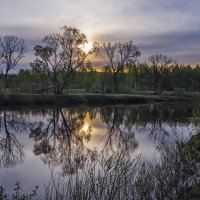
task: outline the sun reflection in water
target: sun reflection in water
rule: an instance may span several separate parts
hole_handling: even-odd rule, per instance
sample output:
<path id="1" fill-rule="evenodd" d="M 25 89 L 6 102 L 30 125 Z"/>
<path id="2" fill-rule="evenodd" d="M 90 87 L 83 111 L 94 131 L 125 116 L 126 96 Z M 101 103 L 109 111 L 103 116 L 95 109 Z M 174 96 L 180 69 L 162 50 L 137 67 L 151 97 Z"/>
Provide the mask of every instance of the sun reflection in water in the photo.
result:
<path id="1" fill-rule="evenodd" d="M 85 123 L 81 129 L 81 133 L 80 131 L 81 136 L 85 138 L 88 142 L 89 141 L 91 137 L 91 132 L 92 134 L 93 130 L 91 126 L 89 124 Z"/>

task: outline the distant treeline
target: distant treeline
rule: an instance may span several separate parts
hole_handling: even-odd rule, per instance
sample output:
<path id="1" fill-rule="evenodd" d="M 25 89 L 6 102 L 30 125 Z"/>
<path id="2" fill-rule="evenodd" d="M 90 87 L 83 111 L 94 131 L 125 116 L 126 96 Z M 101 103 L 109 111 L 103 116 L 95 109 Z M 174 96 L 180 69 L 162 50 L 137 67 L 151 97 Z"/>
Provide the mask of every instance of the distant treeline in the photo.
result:
<path id="1" fill-rule="evenodd" d="M 172 65 L 172 66 L 164 68 L 158 71 L 158 86 L 159 92 L 166 91 L 200 91 L 200 66 L 192 67 L 188 65 Z M 90 71 L 82 71 L 74 72 L 68 79 L 65 87 L 63 93 L 76 92 L 109 93 L 113 92 L 113 87 L 112 72 L 106 71 L 100 72 L 93 69 L 88 70 Z M 134 92 L 132 91 L 139 90 L 150 91 L 155 92 L 155 81 L 154 68 L 146 64 L 138 64 L 130 67 L 127 71 L 119 73 L 118 82 L 118 92 L 125 93 Z M 52 83 L 47 73 L 43 72 L 39 72 L 29 69 L 23 70 L 22 68 L 17 75 L 8 75 L 8 87 L 10 92 L 41 93 L 49 93 L 53 92 Z M 0 86 L 3 90 L 3 73 L 0 76 Z"/>

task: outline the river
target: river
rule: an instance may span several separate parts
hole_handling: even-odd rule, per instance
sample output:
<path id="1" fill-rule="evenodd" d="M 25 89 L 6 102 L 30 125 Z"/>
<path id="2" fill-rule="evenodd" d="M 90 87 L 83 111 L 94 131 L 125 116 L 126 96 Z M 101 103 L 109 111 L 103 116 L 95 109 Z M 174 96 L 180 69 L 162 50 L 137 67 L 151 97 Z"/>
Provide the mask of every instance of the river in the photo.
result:
<path id="1" fill-rule="evenodd" d="M 159 158 L 159 154 L 157 150 L 157 146 L 163 143 L 172 143 L 177 140 L 186 141 L 194 134 L 198 132 L 200 119 L 200 105 L 192 103 L 176 103 L 160 104 L 134 105 L 95 107 L 96 106 L 89 107 L 83 106 L 63 108 L 35 107 L 19 107 L 15 108 L 3 107 L 0 108 L 0 185 L 4 187 L 8 194 L 12 192 L 16 182 L 19 182 L 24 191 L 30 192 L 36 185 L 39 186 L 38 193 L 42 195 L 45 185 L 47 185 L 52 176 L 52 169 L 64 177 L 74 174 L 83 169 L 86 164 L 95 162 L 101 156 L 106 156 L 122 152 L 131 157 L 141 156 L 151 158 Z"/>

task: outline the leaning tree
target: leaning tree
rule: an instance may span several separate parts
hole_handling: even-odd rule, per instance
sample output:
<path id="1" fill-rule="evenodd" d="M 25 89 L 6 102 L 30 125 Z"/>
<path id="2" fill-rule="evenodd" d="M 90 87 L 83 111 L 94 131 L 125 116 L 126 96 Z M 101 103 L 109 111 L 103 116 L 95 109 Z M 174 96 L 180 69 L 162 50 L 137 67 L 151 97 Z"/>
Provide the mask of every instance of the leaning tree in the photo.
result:
<path id="1" fill-rule="evenodd" d="M 137 46 L 134 45 L 132 41 L 127 41 L 129 42 L 121 43 L 117 43 L 113 44 L 109 43 L 104 43 L 103 45 L 99 45 L 98 52 L 98 53 L 101 57 L 105 63 L 105 68 L 111 72 L 112 73 L 114 89 L 115 93 L 118 89 L 118 77 L 120 73 L 127 69 L 135 63 L 137 59 L 141 54 Z"/>
<path id="2" fill-rule="evenodd" d="M 8 86 L 8 75 L 9 71 L 15 68 L 22 57 L 24 57 L 25 49 L 25 42 L 24 40 L 12 35 L 8 35 L 0 37 L 0 65 L 4 71 L 4 91 Z"/>
<path id="3" fill-rule="evenodd" d="M 36 57 L 37 57 L 35 61 L 31 64 L 32 69 L 45 71 L 48 75 L 53 85 L 55 95 L 56 94 L 62 94 L 63 90 L 67 83 L 69 77 L 76 71 L 88 66 L 89 62 L 85 59 L 87 59 L 89 55 L 93 53 L 94 49 L 93 47 L 88 51 L 84 51 L 84 45 L 88 43 L 86 35 L 80 32 L 77 28 L 64 26 L 61 30 L 62 30 L 62 34 L 50 34 L 44 37 L 42 41 L 42 45 L 36 45 L 34 48 Z"/>

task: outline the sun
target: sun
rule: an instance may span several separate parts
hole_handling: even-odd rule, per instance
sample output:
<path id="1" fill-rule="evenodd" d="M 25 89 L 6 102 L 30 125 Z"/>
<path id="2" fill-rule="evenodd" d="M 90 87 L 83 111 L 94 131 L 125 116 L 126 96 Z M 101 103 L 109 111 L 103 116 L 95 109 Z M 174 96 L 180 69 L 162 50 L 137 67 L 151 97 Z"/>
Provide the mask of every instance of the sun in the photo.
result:
<path id="1" fill-rule="evenodd" d="M 87 42 L 89 43 L 85 43 L 82 47 L 82 50 L 86 53 L 88 53 L 93 47 L 93 43 L 91 42 Z"/>
<path id="2" fill-rule="evenodd" d="M 85 124 L 82 128 L 83 131 L 86 132 L 89 130 L 89 125 L 87 124 Z"/>

